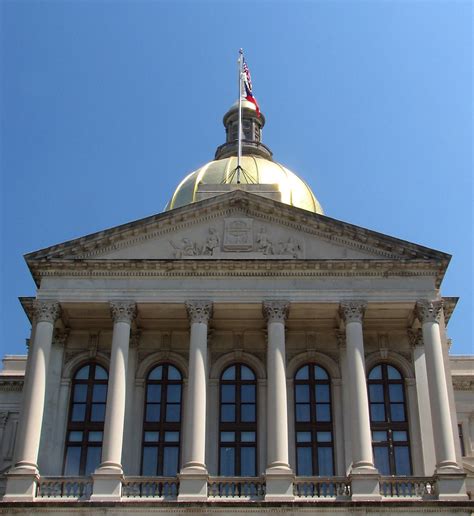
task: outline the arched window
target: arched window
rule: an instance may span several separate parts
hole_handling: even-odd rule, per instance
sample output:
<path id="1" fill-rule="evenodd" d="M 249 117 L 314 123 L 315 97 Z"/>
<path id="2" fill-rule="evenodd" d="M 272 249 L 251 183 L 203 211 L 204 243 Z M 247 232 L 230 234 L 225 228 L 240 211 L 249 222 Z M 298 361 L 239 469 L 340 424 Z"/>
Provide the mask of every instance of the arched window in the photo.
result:
<path id="1" fill-rule="evenodd" d="M 175 476 L 178 472 L 180 456 L 181 423 L 182 387 L 182 374 L 176 367 L 170 364 L 161 364 L 152 369 L 147 378 L 143 431 L 142 460 L 142 476 Z"/>
<path id="2" fill-rule="evenodd" d="M 407 416 L 403 378 L 399 371 L 393 366 L 384 363 L 377 365 L 371 369 L 368 378 L 369 399 L 373 449 L 375 465 L 382 475 L 411 475 L 410 449 Z"/>
<path id="3" fill-rule="evenodd" d="M 294 382 L 295 404 L 296 463 L 297 476 L 330 476 L 334 474 L 333 432 L 330 381 L 329 376 L 325 369 L 316 364 L 308 364 L 301 367 L 296 373 Z"/>
<path id="4" fill-rule="evenodd" d="M 257 413 L 256 394 L 256 377 L 254 372 L 247 366 L 243 364 L 234 364 L 225 369 L 221 376 L 220 383 L 219 466 L 219 475 L 224 476 L 256 476 L 257 472 L 256 446 L 257 440 L 257 428 L 256 417 Z"/>
<path id="5" fill-rule="evenodd" d="M 63 471 L 65 476 L 89 475 L 100 465 L 107 393 L 108 373 L 103 367 L 95 363 L 88 363 L 80 368 L 75 374 L 72 383 L 70 404 Z"/>

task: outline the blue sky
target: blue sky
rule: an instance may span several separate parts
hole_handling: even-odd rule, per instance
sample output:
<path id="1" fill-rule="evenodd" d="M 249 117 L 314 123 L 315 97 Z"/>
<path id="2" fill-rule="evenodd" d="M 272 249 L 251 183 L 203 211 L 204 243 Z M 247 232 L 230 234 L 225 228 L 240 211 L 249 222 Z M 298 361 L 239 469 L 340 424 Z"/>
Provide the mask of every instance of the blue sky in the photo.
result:
<path id="1" fill-rule="evenodd" d="M 35 287 L 22 257 L 27 252 L 160 212 L 183 176 L 211 159 L 217 146 L 225 140 L 221 117 L 236 98 L 236 60 L 238 48 L 243 46 L 251 70 L 255 94 L 267 119 L 263 141 L 274 151 L 274 157 L 308 181 L 329 216 L 452 254 L 453 258 L 443 285 L 443 295 L 462 297 L 448 327 L 455 353 L 473 353 L 472 252 L 472 3 L 468 1 L 341 1 L 285 2 L 37 1 L 5 0 L 0 3 L 1 111 L 1 352 L 23 354 L 30 327 L 16 297 L 35 294 Z"/>

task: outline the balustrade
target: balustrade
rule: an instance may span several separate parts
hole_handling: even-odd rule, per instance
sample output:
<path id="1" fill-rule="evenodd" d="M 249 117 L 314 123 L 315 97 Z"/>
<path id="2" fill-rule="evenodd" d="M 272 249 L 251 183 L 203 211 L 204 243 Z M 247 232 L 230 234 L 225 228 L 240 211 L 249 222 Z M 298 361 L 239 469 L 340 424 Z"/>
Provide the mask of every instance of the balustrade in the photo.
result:
<path id="1" fill-rule="evenodd" d="M 43 499 L 52 499 L 56 498 L 65 499 L 70 499 L 71 501 L 84 500 L 89 499 L 92 492 L 92 487 L 93 483 L 91 477 L 41 477 L 38 484 L 36 498 Z"/>
<path id="2" fill-rule="evenodd" d="M 344 477 L 297 477 L 294 482 L 294 496 L 301 499 L 319 500 L 317 499 L 326 500 L 328 499 L 335 500 L 339 499 L 344 500 L 348 500 L 351 496 L 351 485 L 349 480 Z"/>
<path id="3" fill-rule="evenodd" d="M 208 497 L 210 500 L 215 499 L 229 499 L 233 500 L 237 499 L 242 500 L 259 500 L 264 498 L 265 494 L 265 480 L 258 477 L 209 477 L 208 484 Z"/>
<path id="4" fill-rule="evenodd" d="M 380 482 L 380 494 L 385 498 L 404 498 L 427 499 L 432 499 L 436 498 L 436 484 L 434 478 L 420 477 L 381 477 Z"/>
<path id="5" fill-rule="evenodd" d="M 134 498 L 172 499 L 176 499 L 179 492 L 179 480 L 175 477 L 126 477 L 122 482 L 122 498 L 129 499 Z"/>

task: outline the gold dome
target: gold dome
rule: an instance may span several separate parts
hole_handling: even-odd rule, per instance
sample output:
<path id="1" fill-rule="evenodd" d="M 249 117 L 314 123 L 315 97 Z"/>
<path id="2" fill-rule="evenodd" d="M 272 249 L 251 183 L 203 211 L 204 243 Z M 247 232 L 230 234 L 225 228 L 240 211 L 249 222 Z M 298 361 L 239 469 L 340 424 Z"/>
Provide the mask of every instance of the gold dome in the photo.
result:
<path id="1" fill-rule="evenodd" d="M 260 156 L 247 155 L 241 157 L 241 164 L 243 171 L 240 176 L 241 185 L 249 184 L 264 185 L 275 185 L 281 196 L 281 202 L 319 214 L 323 214 L 323 209 L 307 184 L 295 174 L 280 164 Z M 235 171 L 237 166 L 237 156 L 231 156 L 210 162 L 185 177 L 178 186 L 165 210 L 169 210 L 196 202 L 198 185 L 214 185 L 237 184 L 237 175 Z"/>

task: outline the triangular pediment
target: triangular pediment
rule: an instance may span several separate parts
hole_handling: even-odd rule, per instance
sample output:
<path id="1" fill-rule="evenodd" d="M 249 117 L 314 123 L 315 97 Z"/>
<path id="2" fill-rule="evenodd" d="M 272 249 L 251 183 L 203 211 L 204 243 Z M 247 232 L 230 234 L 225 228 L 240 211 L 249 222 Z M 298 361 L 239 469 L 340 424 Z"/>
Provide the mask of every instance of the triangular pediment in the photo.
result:
<path id="1" fill-rule="evenodd" d="M 270 260 L 278 259 L 313 260 L 428 260 L 449 261 L 449 255 L 327 217 L 296 208 L 243 191 L 235 191 L 206 200 L 44 249 L 27 255 L 26 259 L 29 264 L 45 260 L 145 260 L 202 259 L 247 260 L 251 259 Z"/>

